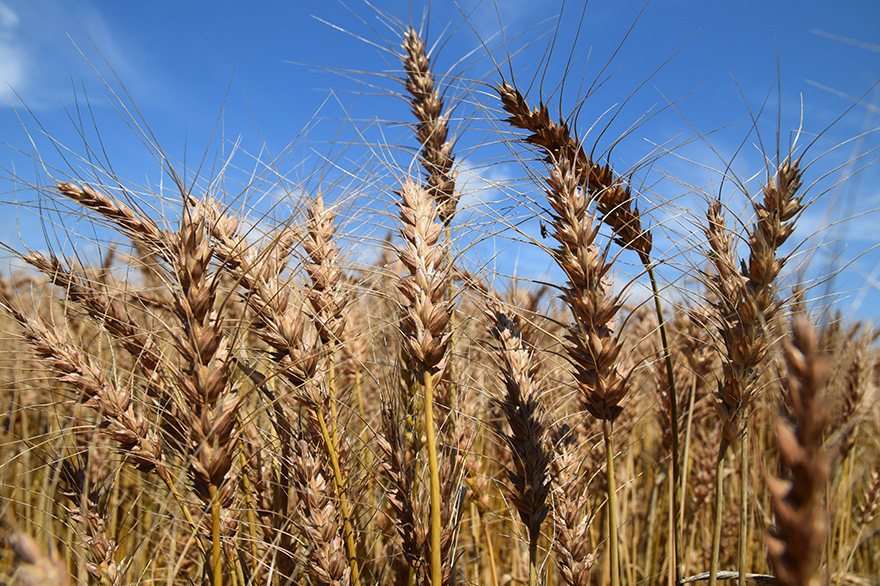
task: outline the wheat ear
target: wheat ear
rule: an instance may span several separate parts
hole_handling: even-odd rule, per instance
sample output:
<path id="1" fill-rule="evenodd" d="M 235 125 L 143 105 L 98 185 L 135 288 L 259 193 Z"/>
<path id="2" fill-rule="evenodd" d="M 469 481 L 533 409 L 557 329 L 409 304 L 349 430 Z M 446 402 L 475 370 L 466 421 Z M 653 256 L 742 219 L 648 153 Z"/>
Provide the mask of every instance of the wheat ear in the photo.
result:
<path id="1" fill-rule="evenodd" d="M 538 586 L 538 567 L 537 550 L 542 524 L 548 512 L 547 500 L 550 488 L 550 454 L 546 441 L 546 425 L 541 405 L 541 390 L 537 384 L 538 365 L 528 341 L 528 331 L 522 326 L 518 317 L 509 314 L 497 298 L 490 296 L 487 313 L 491 321 L 490 333 L 497 343 L 496 352 L 506 393 L 496 404 L 504 414 L 510 430 L 509 434 L 500 429 L 513 458 L 513 468 L 507 468 L 507 476 L 511 485 L 511 499 L 528 531 L 529 539 L 529 586 Z"/>
<path id="2" fill-rule="evenodd" d="M 218 252 L 226 268 L 246 291 L 245 301 L 254 317 L 249 323 L 251 331 L 268 345 L 270 357 L 278 368 L 280 377 L 294 389 L 294 396 L 306 409 L 305 422 L 310 433 L 305 437 L 298 437 L 292 426 L 295 416 L 282 402 L 272 397 L 273 420 L 282 442 L 282 457 L 292 462 L 292 473 L 300 479 L 297 490 L 302 500 L 314 486 L 312 482 L 329 478 L 339 503 L 333 510 L 340 515 L 341 524 L 326 514 L 308 514 L 296 527 L 304 539 L 341 530 L 349 568 L 345 575 L 355 584 L 360 583 L 355 532 L 349 509 L 336 414 L 336 399 L 333 394 L 332 365 L 333 348 L 342 332 L 346 297 L 339 288 L 338 252 L 331 242 L 334 233 L 333 214 L 324 210 L 322 200 L 313 203 L 306 235 L 292 228 L 286 228 L 261 251 L 252 254 L 238 233 L 236 223 L 223 220 L 216 208 L 211 213 L 218 218 L 211 224 Z M 307 315 L 296 296 L 297 288 L 281 276 L 286 264 L 286 253 L 296 242 L 301 242 L 309 259 L 305 267 L 312 281 L 312 287 L 308 295 L 317 341 L 306 336 Z M 294 560 L 292 535 L 281 526 L 286 522 L 289 500 L 288 471 L 286 465 L 281 472 L 281 481 L 274 504 L 276 529 L 280 532 L 279 547 L 283 557 L 281 566 L 287 570 Z M 324 455 L 304 451 L 313 447 L 302 445 L 316 440 L 324 447 Z M 321 577 L 337 574 L 324 572 Z"/>
<path id="3" fill-rule="evenodd" d="M 63 182 L 55 185 L 60 194 L 69 198 L 84 207 L 94 211 L 111 221 L 124 234 L 151 252 L 166 260 L 171 260 L 168 249 L 164 245 L 167 241 L 168 234 L 157 226 L 155 222 L 144 214 L 135 211 L 117 199 L 107 195 L 88 185 L 79 185 L 68 182 Z"/>
<path id="4" fill-rule="evenodd" d="M 229 508 L 236 483 L 228 481 L 227 475 L 231 468 L 236 439 L 234 433 L 238 410 L 244 398 L 233 390 L 231 372 L 232 366 L 230 340 L 222 327 L 223 315 L 215 306 L 221 272 L 213 269 L 211 265 L 214 249 L 210 236 L 210 225 L 202 207 L 188 205 L 184 207 L 179 230 L 170 241 L 169 254 L 173 260 L 171 267 L 176 291 L 172 299 L 172 306 L 181 326 L 182 333 L 174 337 L 173 344 L 184 366 L 178 378 L 182 394 L 188 406 L 188 424 L 190 453 L 189 470 L 195 492 L 210 509 L 211 520 L 213 585 L 222 585 L 221 510 Z"/>
<path id="5" fill-rule="evenodd" d="M 556 553 L 560 577 L 567 586 L 586 586 L 590 584 L 590 574 L 596 558 L 590 546 L 590 531 L 592 524 L 592 514 L 589 503 L 588 480 L 591 471 L 580 469 L 581 459 L 577 452 L 578 439 L 568 425 L 563 425 L 555 434 L 554 446 L 555 456 L 552 461 L 553 483 L 553 503 L 552 508 L 553 520 L 556 531 L 552 547 Z"/>
<path id="6" fill-rule="evenodd" d="M 595 161 L 577 138 L 572 135 L 567 124 L 553 121 L 545 104 L 532 109 L 517 88 L 505 82 L 496 87 L 505 111 L 512 115 L 506 120 L 510 125 L 531 132 L 525 141 L 543 150 L 549 162 L 567 159 L 575 172 L 582 178 L 585 192 L 595 202 L 601 221 L 612 228 L 617 242 L 623 247 L 637 252 L 643 260 L 649 259 L 652 249 L 651 232 L 642 229 L 640 212 L 634 202 L 631 187 L 614 173 L 610 165 L 602 165 Z"/>
<path id="7" fill-rule="evenodd" d="M 817 586 L 820 582 L 816 573 L 822 543 L 826 530 L 822 495 L 830 470 L 828 457 L 823 448 L 823 432 L 828 422 L 828 414 L 825 406 L 824 390 L 830 374 L 830 364 L 819 348 L 817 335 L 808 317 L 799 311 L 791 321 L 792 337 L 785 343 L 784 354 L 788 372 L 783 391 L 784 412 L 788 414 L 787 420 L 780 420 L 777 425 L 780 458 L 791 475 L 791 480 L 768 479 L 776 525 L 767 537 L 769 555 L 779 584 L 783 586 Z"/>
<path id="8" fill-rule="evenodd" d="M 334 241 L 336 226 L 334 222 L 336 214 L 334 209 L 325 209 L 323 198 L 319 195 L 313 199 L 307 211 L 307 222 L 303 246 L 308 258 L 305 267 L 311 282 L 308 297 L 317 333 L 323 347 L 323 357 L 331 423 L 329 433 L 322 427 L 328 449 L 338 499 L 349 562 L 351 569 L 351 583 L 355 586 L 360 586 L 360 572 L 357 556 L 356 536 L 349 508 L 347 484 L 342 468 L 344 448 L 340 436 L 336 389 L 335 354 L 337 344 L 341 344 L 350 297 L 343 289 L 339 252 Z"/>
<path id="9" fill-rule="evenodd" d="M 75 531 L 77 538 L 87 551 L 89 559 L 84 563 L 88 573 L 103 586 L 118 586 L 124 583 L 124 575 L 115 561 L 118 544 L 114 538 L 107 533 L 107 514 L 105 508 L 101 506 L 97 490 L 90 490 L 86 468 L 81 462 L 71 463 L 72 458 L 62 459 L 59 475 L 63 488 L 61 492 L 73 505 L 68 511 L 68 522 L 75 524 Z"/>
<path id="10" fill-rule="evenodd" d="M 416 133 L 421 144 L 419 159 L 426 175 L 426 188 L 433 199 L 437 202 L 439 217 L 444 226 L 448 226 L 454 216 L 460 195 L 456 188 L 453 169 L 454 159 L 452 152 L 452 142 L 448 140 L 449 132 L 449 113 L 444 111 L 443 97 L 437 87 L 425 43 L 415 29 L 409 27 L 404 34 L 402 61 L 406 72 L 405 87 L 410 96 L 412 111 L 417 121 Z"/>
<path id="11" fill-rule="evenodd" d="M 413 451 L 409 449 L 399 425 L 400 420 L 395 403 L 385 403 L 382 407 L 382 434 L 377 435 L 378 446 L 382 453 L 380 472 L 389 479 L 390 484 L 386 490 L 386 498 L 394 513 L 396 532 L 401 541 L 401 549 L 405 559 L 411 564 L 418 564 L 425 546 L 418 537 L 425 532 L 417 530 L 420 522 L 418 501 L 413 498 L 415 471 L 415 464 Z M 414 573 L 419 569 L 414 567 Z"/>
<path id="12" fill-rule="evenodd" d="M 423 185 L 438 206 L 438 215 L 444 228 L 446 263 L 452 268 L 452 231 L 451 224 L 461 195 L 456 186 L 456 175 L 454 171 L 453 141 L 449 139 L 449 123 L 450 113 L 444 109 L 444 99 L 432 69 L 426 45 L 419 32 L 410 26 L 404 33 L 402 61 L 406 75 L 404 85 L 409 95 L 412 112 L 417 121 L 416 134 L 420 144 L 419 159 L 425 173 Z M 453 407 L 457 399 L 457 381 L 454 348 L 455 326 L 455 310 L 450 311 L 450 344 L 446 384 L 442 387 L 442 394 L 438 395 L 444 405 Z M 450 409 L 448 430 L 451 435 L 455 436 L 456 409 Z M 454 281 L 449 279 L 445 298 L 451 305 L 454 301 Z"/>
<path id="13" fill-rule="evenodd" d="M 119 444 L 123 454 L 140 467 L 146 470 L 157 469 L 163 478 L 171 475 L 166 471 L 162 445 L 145 416 L 137 411 L 132 403 L 130 390 L 119 386 L 109 378 L 104 370 L 57 328 L 50 328 L 39 318 L 29 318 L 8 304 L 6 299 L 6 309 L 22 328 L 24 337 L 40 359 L 55 373 L 59 381 L 68 383 L 76 389 L 84 399 L 83 404 L 98 413 L 106 421 L 100 430 Z"/>
<path id="14" fill-rule="evenodd" d="M 99 285 L 72 268 L 65 267 L 59 259 L 53 255 L 47 257 L 38 252 L 31 251 L 29 254 L 21 256 L 23 260 L 48 276 L 52 283 L 65 291 L 66 299 L 81 305 L 90 317 L 99 323 L 131 356 L 137 369 L 143 376 L 146 394 L 159 402 L 166 423 L 181 421 L 183 415 L 173 396 L 169 378 L 163 367 L 158 344 L 154 336 L 129 316 L 124 307 L 110 297 Z"/>

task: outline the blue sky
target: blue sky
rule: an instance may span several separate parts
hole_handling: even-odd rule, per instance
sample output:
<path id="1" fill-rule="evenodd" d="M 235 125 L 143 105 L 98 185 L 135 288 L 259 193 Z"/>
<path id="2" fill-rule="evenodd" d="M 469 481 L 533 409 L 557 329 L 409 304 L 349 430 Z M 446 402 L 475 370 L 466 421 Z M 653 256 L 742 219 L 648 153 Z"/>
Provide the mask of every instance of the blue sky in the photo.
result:
<path id="1" fill-rule="evenodd" d="M 879 242 L 880 167 L 876 166 L 880 96 L 873 88 L 880 74 L 880 5 L 876 2 L 706 2 L 702 0 L 592 1 L 585 10 L 576 2 L 497 1 L 376 2 L 377 7 L 361 2 L 118 2 L 87 0 L 0 0 L 0 202 L 0 240 L 16 248 L 45 246 L 45 229 L 55 249 L 85 251 L 89 245 L 65 237 L 64 232 L 102 238 L 74 215 L 50 216 L 45 210 L 51 203 L 26 187 L 72 176 L 94 176 L 87 153 L 139 193 L 162 193 L 172 202 L 169 180 L 145 134 L 191 178 L 203 160 L 197 189 L 222 189 L 257 214 L 286 215 L 300 194 L 323 189 L 331 201 L 341 202 L 360 254 L 368 237 L 383 238 L 394 180 L 411 167 L 412 136 L 400 123 L 411 119 L 400 96 L 397 21 L 426 25 L 437 72 L 453 74 L 447 101 L 457 104 L 454 117 L 465 206 L 457 227 L 462 247 L 506 223 L 521 226 L 506 237 L 480 241 L 466 252 L 471 261 L 526 278 L 558 280 L 545 253 L 527 240 L 540 239 L 534 215 L 541 194 L 523 191 L 524 172 L 498 140 L 497 104 L 483 83 L 499 79 L 492 60 L 537 98 L 542 71 L 543 93 L 559 103 L 558 83 L 566 77 L 561 103 L 569 111 L 596 79 L 604 80 L 579 111 L 577 131 L 610 155 L 616 169 L 634 171 L 632 180 L 642 193 L 641 207 L 655 228 L 656 256 L 668 259 L 663 274 L 682 283 L 678 268 L 700 261 L 685 249 L 700 237 L 692 218 L 702 216 L 707 196 L 721 196 L 735 212 L 748 211 L 745 197 L 718 173 L 727 166 L 755 195 L 765 174 L 762 150 L 775 157 L 777 129 L 785 150 L 801 127 L 797 153 L 806 150 L 808 198 L 817 197 L 792 241 L 805 242 L 791 266 L 808 264 L 805 279 L 840 270 L 830 289 L 841 293 L 837 306 L 847 314 L 876 319 L 880 314 L 880 253 L 871 249 Z M 621 283 L 636 261 L 623 254 Z M 161 209 L 161 200 L 148 197 L 142 204 Z M 554 51 L 544 59 L 557 29 Z M 755 133 L 750 117 L 760 111 Z"/>

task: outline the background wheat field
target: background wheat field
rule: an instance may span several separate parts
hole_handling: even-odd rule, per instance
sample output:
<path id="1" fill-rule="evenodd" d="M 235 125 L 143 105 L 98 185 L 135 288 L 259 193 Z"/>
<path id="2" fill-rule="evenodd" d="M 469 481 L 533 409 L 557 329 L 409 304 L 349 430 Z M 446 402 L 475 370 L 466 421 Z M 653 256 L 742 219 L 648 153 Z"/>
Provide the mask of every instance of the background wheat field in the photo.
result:
<path id="1" fill-rule="evenodd" d="M 4 264 L 0 277 L 0 582 L 14 584 L 166 584 L 624 585 L 692 583 L 875 585 L 880 583 L 880 413 L 874 268 L 876 149 L 872 80 L 857 92 L 795 77 L 793 100 L 786 71 L 787 44 L 762 54 L 771 75 L 757 93 L 746 79 L 703 90 L 699 69 L 671 79 L 666 73 L 701 53 L 700 37 L 655 30 L 658 4 L 615 9 L 602 3 L 545 7 L 538 21 L 504 3 L 336 6 L 335 20 L 315 8 L 324 43 L 360 47 L 333 63 L 336 47 L 304 46 L 292 21 L 288 71 L 320 71 L 328 89 L 282 91 L 288 114 L 266 120 L 259 106 L 266 94 L 204 96 L 210 122 L 194 148 L 179 113 L 155 120 L 138 103 L 143 86 L 126 82 L 132 65 L 91 11 L 79 12 L 93 45 L 68 47 L 89 71 L 62 87 L 25 76 L 24 29 L 36 6 L 0 2 L 0 43 L 9 57 L 1 71 L 9 88 L 2 171 Z M 814 37 L 872 53 L 876 44 L 814 30 Z M 811 101 L 807 86 L 843 99 L 834 110 Z M 176 48 L 195 80 L 204 73 L 196 54 Z M 731 119 L 699 117 L 723 103 L 740 105 Z M 53 129 L 52 96 L 63 100 L 66 124 Z M 243 103 L 251 110 L 253 128 L 231 128 Z M 251 75 L 246 59 L 239 74 L 224 70 L 230 90 Z M 186 100 L 188 89 L 165 84 L 170 99 Z M 173 13 L 142 13 L 144 29 Z M 45 13 L 44 31 L 62 31 L 58 18 Z M 367 51 L 376 58 L 373 69 L 361 69 Z"/>

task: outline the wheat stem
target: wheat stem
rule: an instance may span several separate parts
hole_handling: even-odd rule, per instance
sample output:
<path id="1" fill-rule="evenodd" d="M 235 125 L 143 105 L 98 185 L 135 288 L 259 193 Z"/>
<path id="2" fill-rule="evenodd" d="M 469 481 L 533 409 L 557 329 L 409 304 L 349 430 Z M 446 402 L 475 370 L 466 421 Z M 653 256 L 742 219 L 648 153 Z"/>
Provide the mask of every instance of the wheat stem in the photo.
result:
<path id="1" fill-rule="evenodd" d="M 334 352 L 335 350 L 334 345 L 331 341 L 327 346 L 327 366 L 328 388 L 330 411 L 332 439 L 334 448 L 339 445 L 338 415 L 336 391 L 335 370 Z"/>
<path id="2" fill-rule="evenodd" d="M 255 512 L 256 508 L 255 504 L 253 500 L 252 489 L 248 472 L 248 463 L 243 448 L 239 448 L 239 458 L 241 469 L 242 485 L 247 509 L 248 525 L 248 530 L 250 541 L 250 547 L 252 558 L 252 563 L 256 564 L 259 558 L 257 546 L 258 540 L 256 534 L 257 520 Z M 244 442 L 240 438 L 239 443 Z"/>
<path id="3" fill-rule="evenodd" d="M 686 494 L 686 485 L 690 470 L 690 457 L 692 437 L 694 412 L 695 407 L 697 384 L 698 379 L 695 377 L 692 382 L 689 390 L 689 394 L 687 414 L 687 422 L 685 428 L 685 441 L 683 453 L 682 472 L 679 489 L 681 495 Z M 685 499 L 681 498 L 679 505 L 679 516 L 683 527 L 684 523 L 685 505 Z"/>
<path id="4" fill-rule="evenodd" d="M 747 415 L 740 441 L 739 459 L 740 477 L 740 504 L 738 550 L 738 586 L 746 586 L 746 579 L 748 548 L 748 499 L 749 463 L 748 459 L 749 449 L 749 437 Z"/>
<path id="5" fill-rule="evenodd" d="M 360 584 L 359 575 L 359 568 L 357 560 L 357 551 L 354 536 L 354 530 L 350 518 L 344 480 L 341 470 L 336 445 L 332 442 L 331 433 L 326 423 L 323 409 L 319 404 L 315 409 L 321 435 L 324 442 L 327 447 L 327 452 L 330 458 L 334 483 L 341 513 L 346 547 L 351 569 L 351 583 L 356 586 Z"/>
<path id="6" fill-rule="evenodd" d="M 495 554 L 492 540 L 488 525 L 488 520 L 483 517 L 481 522 L 487 549 L 489 560 L 490 573 L 492 586 L 499 586 L 499 579 L 497 571 Z"/>
<path id="7" fill-rule="evenodd" d="M 237 556 L 232 560 L 234 571 L 231 575 L 232 579 L 232 586 L 246 586 L 247 582 L 241 562 L 241 558 Z"/>
<path id="8" fill-rule="evenodd" d="M 672 475 L 673 509 L 670 513 L 673 519 L 674 528 L 673 539 L 673 550 L 675 566 L 675 580 L 677 584 L 682 575 L 681 571 L 682 559 L 681 545 L 682 539 L 682 519 L 674 513 L 680 509 L 681 494 L 679 489 L 681 475 L 677 394 L 666 325 L 663 314 L 655 272 L 649 258 L 646 254 L 640 254 L 643 263 L 647 270 L 651 284 L 655 308 L 658 320 L 664 359 L 667 373 L 671 425 L 672 451 Z"/>
<path id="9" fill-rule="evenodd" d="M 712 548 L 710 564 L 709 579 L 709 586 L 716 586 L 717 582 L 721 535 L 721 529 L 723 509 L 723 463 L 729 444 L 728 440 L 722 437 L 720 444 L 716 466 L 715 496 L 714 507 Z"/>
<path id="10" fill-rule="evenodd" d="M 441 539 L 441 503 L 439 469 L 433 413 L 434 401 L 433 377 L 429 371 L 425 370 L 423 377 L 423 383 L 425 418 L 425 430 L 427 437 L 427 447 L 429 463 L 430 485 L 430 507 L 431 517 L 430 530 L 431 586 L 442 586 L 442 562 L 440 545 Z"/>
<path id="11" fill-rule="evenodd" d="M 606 417 L 603 421 L 603 431 L 606 453 L 606 467 L 608 502 L 607 500 L 609 530 L 608 539 L 609 545 L 611 586 L 620 586 L 619 548 L 616 488 L 613 463 L 614 451 L 612 435 L 613 421 Z"/>
<path id="12" fill-rule="evenodd" d="M 220 504 L 217 486 L 212 483 L 209 487 L 212 528 L 212 554 L 213 586 L 223 586 L 222 574 L 220 535 Z"/>

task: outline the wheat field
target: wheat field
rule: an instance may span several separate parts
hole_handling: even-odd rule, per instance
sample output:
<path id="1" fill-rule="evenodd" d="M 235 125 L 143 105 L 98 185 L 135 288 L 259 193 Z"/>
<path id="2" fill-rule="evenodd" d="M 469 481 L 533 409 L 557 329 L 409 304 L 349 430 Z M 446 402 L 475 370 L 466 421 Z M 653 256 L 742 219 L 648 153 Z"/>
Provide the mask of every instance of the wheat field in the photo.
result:
<path id="1" fill-rule="evenodd" d="M 699 205 L 690 209 L 659 197 L 635 177 L 656 161 L 618 169 L 602 134 L 590 131 L 588 90 L 571 102 L 501 63 L 486 80 L 433 70 L 434 42 L 425 28 L 385 15 L 396 64 L 379 78 L 399 108 L 408 144 L 369 142 L 370 160 L 329 159 L 344 177 L 288 189 L 282 197 L 292 212 L 262 211 L 249 202 L 264 196 L 259 178 L 227 190 L 223 166 L 195 174 L 157 149 L 169 187 L 160 193 L 138 188 L 89 156 L 90 171 L 48 169 L 39 186 L 13 176 L 47 207 L 46 247 L 3 243 L 14 263 L 0 278 L 0 532 L 0 582 L 15 584 L 188 584 L 603 585 L 711 583 L 868 585 L 880 583 L 880 413 L 874 392 L 879 378 L 876 326 L 834 312 L 823 277 L 808 277 L 798 221 L 818 197 L 816 182 L 832 170 L 819 142 L 797 132 L 793 141 L 761 142 L 765 165 L 750 182 L 708 160 L 734 194 L 683 186 Z M 508 201 L 478 213 L 461 162 L 480 158 L 480 145 L 501 149 L 504 161 L 519 168 L 518 179 L 490 186 Z M 491 239 L 541 252 L 555 280 L 500 271 L 479 247 Z M 458 149 L 468 131 L 488 135 L 478 146 Z M 540 235 L 531 235 L 519 221 L 539 221 Z M 473 105 L 473 119 L 457 113 Z"/>

